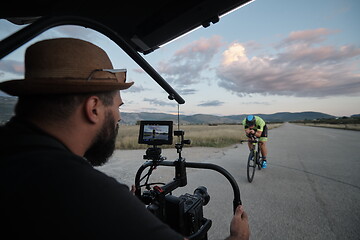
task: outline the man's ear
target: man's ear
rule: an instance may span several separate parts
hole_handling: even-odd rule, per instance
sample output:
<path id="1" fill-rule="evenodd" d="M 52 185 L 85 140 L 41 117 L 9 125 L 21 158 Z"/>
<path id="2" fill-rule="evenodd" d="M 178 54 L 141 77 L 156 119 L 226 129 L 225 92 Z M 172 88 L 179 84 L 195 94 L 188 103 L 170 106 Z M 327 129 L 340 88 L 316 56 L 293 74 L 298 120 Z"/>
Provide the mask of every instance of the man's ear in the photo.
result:
<path id="1" fill-rule="evenodd" d="M 92 96 L 88 98 L 87 98 L 84 105 L 85 118 L 90 122 L 92 123 L 96 123 L 100 120 L 99 116 L 100 112 L 101 101 L 100 100 L 97 96 Z"/>

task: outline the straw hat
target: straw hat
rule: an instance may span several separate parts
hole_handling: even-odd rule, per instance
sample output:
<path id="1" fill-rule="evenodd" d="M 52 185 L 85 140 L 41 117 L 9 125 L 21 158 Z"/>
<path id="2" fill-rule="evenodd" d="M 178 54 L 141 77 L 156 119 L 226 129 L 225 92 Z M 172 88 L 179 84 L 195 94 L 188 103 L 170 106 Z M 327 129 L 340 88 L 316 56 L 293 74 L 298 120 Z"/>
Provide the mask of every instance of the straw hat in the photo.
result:
<path id="1" fill-rule="evenodd" d="M 25 79 L 12 80 L 0 83 L 0 90 L 14 96 L 27 95 L 82 93 L 101 92 L 128 89 L 134 82 L 126 83 L 126 69 L 114 69 L 108 56 L 102 49 L 88 42 L 82 40 L 69 38 L 58 38 L 60 39 L 43 40 L 32 45 L 26 50 L 25 57 Z"/>

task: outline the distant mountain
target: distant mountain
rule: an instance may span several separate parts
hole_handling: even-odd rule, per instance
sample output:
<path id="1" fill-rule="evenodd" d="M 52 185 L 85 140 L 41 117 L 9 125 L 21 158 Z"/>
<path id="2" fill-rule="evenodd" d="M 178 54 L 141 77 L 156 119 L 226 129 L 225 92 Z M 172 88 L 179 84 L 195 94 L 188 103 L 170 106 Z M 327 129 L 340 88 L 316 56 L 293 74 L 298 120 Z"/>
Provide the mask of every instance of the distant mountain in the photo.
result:
<path id="1" fill-rule="evenodd" d="M 180 124 L 204 124 L 241 123 L 246 116 L 245 114 L 239 115 L 219 116 L 203 114 L 197 114 L 193 115 L 180 115 Z M 331 115 L 318 112 L 299 112 L 295 113 L 287 112 L 278 112 L 280 113 L 268 114 L 254 114 L 259 116 L 268 122 L 284 122 L 302 120 L 309 120 L 325 118 L 337 118 Z M 167 120 L 177 122 L 177 116 L 175 115 L 159 113 L 131 113 L 121 112 L 122 119 L 122 123 L 127 124 L 136 124 L 137 121 L 144 120 Z"/>
<path id="2" fill-rule="evenodd" d="M 281 112 L 273 114 L 259 114 L 259 116 L 263 118 L 265 120 L 272 122 L 285 122 L 292 121 L 305 120 L 309 120 L 327 118 L 336 118 L 336 117 L 331 115 L 318 112 L 314 112 L 308 111 L 306 112 L 298 112 L 294 113 L 288 112 Z"/>
<path id="3" fill-rule="evenodd" d="M 238 115 L 220 116 L 204 114 L 197 114 L 193 115 L 180 115 L 180 124 L 206 124 L 241 123 L 246 115 Z M 254 114 L 261 117 L 268 122 L 283 122 L 301 120 L 309 120 L 325 118 L 337 118 L 334 116 L 318 112 L 299 112 L 295 113 L 287 112 L 278 112 L 280 113 L 268 114 Z M 121 112 L 122 120 L 122 124 L 129 124 L 134 125 L 137 121 L 146 120 L 165 120 L 172 121 L 177 123 L 178 119 L 177 115 L 168 114 L 160 113 L 151 113 L 145 112 L 133 113 Z M 13 110 L 16 103 L 17 99 L 16 97 L 6 97 L 0 96 L 0 123 L 8 120 L 13 114 Z"/>

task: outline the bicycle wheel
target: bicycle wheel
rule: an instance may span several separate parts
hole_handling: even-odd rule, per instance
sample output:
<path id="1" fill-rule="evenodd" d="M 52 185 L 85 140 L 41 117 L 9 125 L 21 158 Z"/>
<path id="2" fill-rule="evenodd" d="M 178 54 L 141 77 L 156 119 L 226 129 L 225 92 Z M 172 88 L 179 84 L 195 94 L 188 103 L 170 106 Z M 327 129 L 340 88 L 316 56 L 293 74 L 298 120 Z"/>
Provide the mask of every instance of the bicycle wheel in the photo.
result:
<path id="1" fill-rule="evenodd" d="M 247 165 L 247 178 L 250 183 L 252 182 L 254 177 L 256 165 L 256 155 L 258 155 L 254 153 L 254 150 L 251 150 L 249 154 Z"/>

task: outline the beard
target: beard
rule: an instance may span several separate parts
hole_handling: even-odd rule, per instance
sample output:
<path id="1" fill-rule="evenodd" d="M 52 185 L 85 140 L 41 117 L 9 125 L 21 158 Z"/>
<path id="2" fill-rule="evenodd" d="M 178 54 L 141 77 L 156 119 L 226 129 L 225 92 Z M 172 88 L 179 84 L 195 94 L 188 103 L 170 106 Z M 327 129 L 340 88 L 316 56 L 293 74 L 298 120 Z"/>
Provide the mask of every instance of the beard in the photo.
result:
<path id="1" fill-rule="evenodd" d="M 90 162 L 92 166 L 100 166 L 106 163 L 113 153 L 115 149 L 116 135 L 117 137 L 119 125 L 117 123 L 115 128 L 115 122 L 110 112 L 106 112 L 106 119 L 102 127 L 97 135 L 94 140 L 90 148 L 85 152 L 84 157 Z"/>

